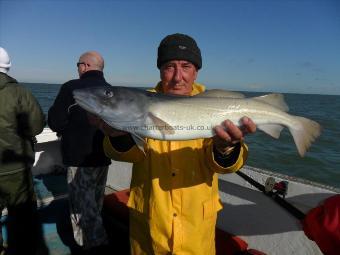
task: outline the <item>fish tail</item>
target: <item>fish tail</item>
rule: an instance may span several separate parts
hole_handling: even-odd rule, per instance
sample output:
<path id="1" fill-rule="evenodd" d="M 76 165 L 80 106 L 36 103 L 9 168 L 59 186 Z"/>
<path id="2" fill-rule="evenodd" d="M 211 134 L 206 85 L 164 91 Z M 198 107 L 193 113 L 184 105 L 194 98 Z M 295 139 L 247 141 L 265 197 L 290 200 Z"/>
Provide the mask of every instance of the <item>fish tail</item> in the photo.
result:
<path id="1" fill-rule="evenodd" d="M 321 131 L 321 126 L 316 122 L 312 120 L 303 117 L 295 116 L 294 115 L 295 120 L 299 123 L 296 125 L 293 126 L 295 127 L 290 127 L 289 129 L 292 135 L 298 151 L 301 157 L 302 156 L 303 157 L 306 151 L 310 146 L 313 141 L 320 135 Z"/>

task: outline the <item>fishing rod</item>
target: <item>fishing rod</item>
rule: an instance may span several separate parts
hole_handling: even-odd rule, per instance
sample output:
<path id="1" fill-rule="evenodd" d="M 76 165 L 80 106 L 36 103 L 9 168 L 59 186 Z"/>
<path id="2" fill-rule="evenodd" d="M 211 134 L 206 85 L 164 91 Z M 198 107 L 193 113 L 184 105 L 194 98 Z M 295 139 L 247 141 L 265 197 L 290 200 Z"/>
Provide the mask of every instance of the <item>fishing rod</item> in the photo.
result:
<path id="1" fill-rule="evenodd" d="M 267 196 L 270 197 L 277 203 L 298 219 L 301 220 L 305 219 L 306 214 L 301 211 L 297 208 L 285 200 L 284 198 L 286 194 L 288 186 L 288 183 L 283 182 L 277 183 L 275 183 L 275 179 L 271 177 L 268 178 L 266 182 L 266 186 L 263 185 L 258 182 L 239 170 L 235 173 L 252 185 L 262 192 Z M 274 188 L 276 188 L 277 192 L 273 192 Z M 282 195 L 283 197 L 279 196 Z"/>

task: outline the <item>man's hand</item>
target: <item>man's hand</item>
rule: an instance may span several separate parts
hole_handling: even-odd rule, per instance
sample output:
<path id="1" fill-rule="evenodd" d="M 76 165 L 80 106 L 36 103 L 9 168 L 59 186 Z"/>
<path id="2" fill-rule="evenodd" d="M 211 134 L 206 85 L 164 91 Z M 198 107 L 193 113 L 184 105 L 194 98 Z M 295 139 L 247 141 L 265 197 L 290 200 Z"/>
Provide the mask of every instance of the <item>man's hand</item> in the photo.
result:
<path id="1" fill-rule="evenodd" d="M 102 131 L 105 135 L 113 137 L 122 136 L 128 134 L 127 132 L 121 131 L 113 128 L 107 124 L 100 118 L 97 116 L 90 113 L 87 113 L 88 120 L 90 124 L 96 127 Z"/>
<path id="2" fill-rule="evenodd" d="M 254 133 L 256 130 L 256 125 L 251 119 L 247 117 L 243 117 L 241 120 L 241 126 L 239 127 L 234 124 L 229 120 L 225 120 L 222 124 L 215 127 L 214 129 L 216 134 L 213 138 L 213 142 L 216 150 L 223 154 L 227 155 L 232 151 L 234 146 L 238 143 L 243 140 L 245 135 L 249 133 Z"/>

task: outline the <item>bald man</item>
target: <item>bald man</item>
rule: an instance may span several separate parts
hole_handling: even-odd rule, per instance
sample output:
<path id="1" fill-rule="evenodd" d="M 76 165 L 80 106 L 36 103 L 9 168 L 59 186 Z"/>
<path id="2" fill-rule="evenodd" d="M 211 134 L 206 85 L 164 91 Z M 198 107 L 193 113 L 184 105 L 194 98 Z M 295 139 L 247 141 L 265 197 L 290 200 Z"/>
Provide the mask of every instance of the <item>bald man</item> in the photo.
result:
<path id="1" fill-rule="evenodd" d="M 77 244 L 87 251 L 91 252 L 91 250 L 97 251 L 106 245 L 108 241 L 106 233 L 102 223 L 101 212 L 105 187 L 107 176 L 108 167 L 111 162 L 104 154 L 102 145 L 104 136 L 102 132 L 95 127 L 89 124 L 88 117 L 84 110 L 75 104 L 72 93 L 76 89 L 101 86 L 111 86 L 105 80 L 103 75 L 104 61 L 101 55 L 97 52 L 93 51 L 89 51 L 81 55 L 77 64 L 79 79 L 69 81 L 62 85 L 53 105 L 49 110 L 48 115 L 48 124 L 51 129 L 61 136 L 61 148 L 64 165 L 67 167 L 67 179 L 69 191 L 69 200 L 71 220 L 74 237 Z"/>

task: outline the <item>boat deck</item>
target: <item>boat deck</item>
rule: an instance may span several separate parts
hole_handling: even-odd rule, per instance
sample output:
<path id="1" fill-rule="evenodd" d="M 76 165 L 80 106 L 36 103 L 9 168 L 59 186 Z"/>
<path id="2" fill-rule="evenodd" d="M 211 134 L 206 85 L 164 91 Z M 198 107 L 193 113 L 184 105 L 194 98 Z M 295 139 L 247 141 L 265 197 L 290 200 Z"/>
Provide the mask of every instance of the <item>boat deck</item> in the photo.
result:
<path id="1" fill-rule="evenodd" d="M 70 222 L 67 195 L 66 177 L 65 174 L 46 174 L 48 175 L 34 176 L 34 183 L 39 209 L 38 211 L 45 244 L 41 245 L 46 245 L 49 251 L 49 255 L 63 255 L 74 254 L 82 254 L 80 249 L 75 243 Z M 108 233 L 110 243 L 108 249 L 110 251 L 122 251 L 118 254 L 129 254 L 129 239 L 127 230 L 128 228 L 113 218 L 111 216 L 104 207 L 102 215 L 103 217 L 104 225 Z M 5 209 L 1 220 L 4 224 L 3 229 L 4 238 L 6 247 L 7 236 L 5 227 L 7 218 L 6 215 L 7 213 Z M 109 187 L 107 187 L 105 192 L 107 195 L 111 194 L 116 191 Z"/>
<path id="2" fill-rule="evenodd" d="M 307 238 L 301 228 L 301 223 L 286 210 L 281 207 L 270 197 L 265 195 L 236 174 L 219 175 L 219 185 L 220 195 L 224 208 L 219 212 L 217 225 L 220 230 L 239 236 L 248 244 L 249 248 L 256 249 L 270 255 L 289 255 L 293 254 L 310 255 L 321 255 L 321 252 L 315 243 Z M 46 245 L 50 251 L 50 255 L 65 255 L 71 253 L 70 248 L 74 246 L 68 210 L 67 195 L 66 175 L 61 163 L 59 143 L 54 133 L 47 129 L 38 137 L 38 143 L 36 147 L 36 160 L 33 170 L 35 187 L 38 200 L 39 210 Z M 285 200 L 305 213 L 316 206 L 326 198 L 340 193 L 339 189 L 333 188 L 275 173 L 246 166 L 241 171 L 263 185 L 268 177 L 274 177 L 276 181 L 289 181 L 288 192 Z M 128 254 L 128 222 L 112 216 L 112 211 L 108 211 L 104 205 L 103 217 L 112 245 L 111 251 L 116 251 L 121 246 L 124 251 L 118 254 Z M 131 164 L 113 161 L 109 170 L 106 193 L 109 197 L 112 192 L 126 190 L 130 186 L 131 172 Z M 107 204 L 112 205 L 112 200 L 108 200 Z M 2 217 L 1 221 L 5 221 L 7 217 Z"/>

